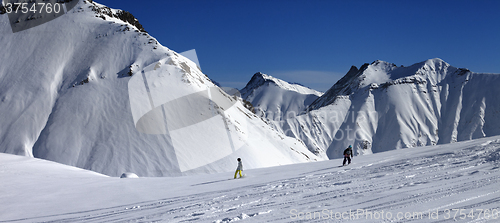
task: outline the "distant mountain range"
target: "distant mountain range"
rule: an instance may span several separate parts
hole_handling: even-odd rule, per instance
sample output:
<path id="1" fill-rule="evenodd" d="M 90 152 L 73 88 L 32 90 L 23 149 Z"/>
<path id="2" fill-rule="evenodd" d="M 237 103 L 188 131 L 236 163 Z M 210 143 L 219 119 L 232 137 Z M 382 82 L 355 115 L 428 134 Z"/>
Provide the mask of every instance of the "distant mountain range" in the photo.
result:
<path id="1" fill-rule="evenodd" d="M 367 154 L 397 149 L 449 143 L 496 135 L 500 135 L 500 100 L 499 96 L 500 75 L 475 73 L 464 68 L 455 68 L 441 59 L 435 58 L 406 67 L 399 67 L 391 63 L 377 60 L 370 64 L 364 64 L 359 69 L 353 65 L 348 73 L 320 97 L 309 103 L 304 100 L 292 102 L 296 104 L 306 104 L 305 110 L 296 110 L 300 115 L 290 118 L 274 120 L 275 126 L 288 136 L 295 137 L 303 141 L 314 154 L 325 154 L 330 158 L 342 157 L 342 151 L 349 145 L 353 145 L 356 155 Z M 264 107 L 287 107 L 280 103 L 267 103 Z M 262 102 L 248 96 L 247 100 L 258 105 Z M 276 93 L 263 94 L 270 97 Z M 275 101 L 282 102 L 275 98 L 268 101 Z"/>

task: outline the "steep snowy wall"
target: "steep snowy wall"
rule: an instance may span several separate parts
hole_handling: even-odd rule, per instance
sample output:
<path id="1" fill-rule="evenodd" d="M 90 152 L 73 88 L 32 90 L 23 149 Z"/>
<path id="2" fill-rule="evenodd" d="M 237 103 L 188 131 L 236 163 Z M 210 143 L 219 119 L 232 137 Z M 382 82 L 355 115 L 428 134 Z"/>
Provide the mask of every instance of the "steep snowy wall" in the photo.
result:
<path id="1" fill-rule="evenodd" d="M 293 119 L 289 119 L 274 123 L 287 135 L 301 139 L 311 151 L 317 154 L 325 153 L 331 158 L 341 157 L 344 149 L 351 144 L 357 154 L 368 154 L 390 150 L 411 147 L 450 143 L 489 136 L 500 135 L 500 101 L 499 94 L 500 74 L 481 74 L 453 67 L 439 59 L 433 59 L 407 67 L 400 67 L 381 61 L 363 65 L 361 69 L 351 69 L 347 75 L 311 105 L 312 111 Z"/>
<path id="2" fill-rule="evenodd" d="M 312 102 L 319 98 L 323 93 L 317 91 L 297 84 L 292 84 L 274 77 L 258 72 L 251 79 L 245 87 L 241 91 L 241 97 L 252 103 L 252 104 L 255 109 L 255 113 L 259 116 L 270 120 L 277 121 L 296 116 L 304 112 Z"/>
<path id="3" fill-rule="evenodd" d="M 179 132 L 174 140 L 170 134 L 152 134 L 141 132 L 133 114 L 138 105 L 130 102 L 136 92 L 130 86 L 131 79 L 144 75 L 157 75 L 157 82 L 149 83 L 151 87 L 162 88 L 162 94 L 183 96 L 218 88 L 199 69 L 193 62 L 161 45 L 152 37 L 144 32 L 138 21 L 124 15 L 123 11 L 111 9 L 95 2 L 79 1 L 74 8 L 64 15 L 44 24 L 16 33 L 12 32 L 7 15 L 0 15 L 0 43 L 2 50 L 0 57 L 0 144 L 0 152 L 37 157 L 91 170 L 111 176 L 119 176 L 125 172 L 133 172 L 141 176 L 159 176 L 204 173 L 234 170 L 236 157 L 242 157 L 246 168 L 252 168 L 312 161 L 317 159 L 300 141 L 286 136 L 270 127 L 258 117 L 246 110 L 239 100 L 235 99 L 231 108 L 210 103 L 214 111 L 221 125 L 211 125 L 206 121 L 202 121 L 197 117 L 207 110 L 200 107 L 209 105 L 209 101 L 199 106 L 186 99 L 189 110 L 170 108 L 168 120 L 177 120 L 176 113 L 187 117 L 192 116 L 194 121 Z M 209 135 L 217 133 L 239 147 L 226 153 L 217 139 Z M 146 69 L 152 66 L 155 70 L 157 65 L 162 72 L 149 74 Z M 206 154 L 213 155 L 209 161 L 204 160 Z M 179 71 L 168 73 L 168 68 Z"/>

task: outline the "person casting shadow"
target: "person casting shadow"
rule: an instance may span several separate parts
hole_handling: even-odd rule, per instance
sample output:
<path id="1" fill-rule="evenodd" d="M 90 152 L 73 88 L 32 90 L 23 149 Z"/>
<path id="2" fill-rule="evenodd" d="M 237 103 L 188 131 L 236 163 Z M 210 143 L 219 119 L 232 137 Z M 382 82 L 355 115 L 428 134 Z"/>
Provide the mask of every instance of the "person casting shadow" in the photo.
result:
<path id="1" fill-rule="evenodd" d="M 238 164 L 238 166 L 235 173 L 234 178 L 235 180 L 237 177 L 238 172 L 241 179 L 242 175 L 242 172 L 243 168 L 241 160 L 241 158 L 237 158 Z"/>
<path id="2" fill-rule="evenodd" d="M 353 157 L 353 154 L 352 147 L 350 144 L 348 148 L 344 150 L 343 155 L 344 155 L 343 166 L 347 165 L 346 164 L 346 161 L 348 161 L 348 166 L 351 162 L 351 157 Z"/>

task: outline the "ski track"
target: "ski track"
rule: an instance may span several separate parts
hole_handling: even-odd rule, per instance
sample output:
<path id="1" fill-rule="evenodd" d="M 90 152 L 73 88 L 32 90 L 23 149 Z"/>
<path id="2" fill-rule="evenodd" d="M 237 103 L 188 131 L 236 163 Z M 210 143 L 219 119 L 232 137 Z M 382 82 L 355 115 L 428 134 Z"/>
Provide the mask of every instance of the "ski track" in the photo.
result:
<path id="1" fill-rule="evenodd" d="M 23 219 L 18 221 L 42 222 L 232 222 L 249 218 L 253 222 L 301 222 L 306 220 L 291 219 L 290 210 L 294 209 L 306 212 L 320 212 L 324 209 L 339 211 L 362 209 L 376 211 L 418 210 L 424 212 L 447 209 L 500 208 L 500 190 L 492 191 L 490 190 L 500 183 L 499 162 L 490 158 L 498 155 L 500 143 L 491 143 L 485 147 L 475 146 L 435 155 L 424 155 L 400 160 L 386 159 L 379 162 L 356 166 L 355 160 L 350 166 L 325 168 L 302 173 L 298 172 L 297 177 L 255 184 L 232 189 L 177 197 L 89 211 L 30 219 Z M 485 188 L 481 194 L 450 202 L 455 196 Z M 467 219 L 462 222 L 486 222 L 487 219 Z M 427 222 L 423 220 L 405 220 L 393 222 Z M 231 183 L 231 181 L 220 180 L 206 183 Z M 306 222 L 322 222 L 325 220 L 315 219 Z M 443 219 L 436 222 L 447 222 Z"/>

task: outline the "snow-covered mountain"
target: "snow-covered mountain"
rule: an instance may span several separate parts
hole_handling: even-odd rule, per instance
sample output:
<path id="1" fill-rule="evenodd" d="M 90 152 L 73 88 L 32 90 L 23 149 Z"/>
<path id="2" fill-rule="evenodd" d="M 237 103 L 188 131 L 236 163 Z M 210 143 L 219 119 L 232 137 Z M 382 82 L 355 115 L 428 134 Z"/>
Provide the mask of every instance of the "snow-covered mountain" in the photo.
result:
<path id="1" fill-rule="evenodd" d="M 490 136 L 500 135 L 500 98 L 496 96 L 500 94 L 500 74 L 475 73 L 463 68 L 456 68 L 440 59 L 431 59 L 408 67 L 401 67 L 382 61 L 376 61 L 370 64 L 365 64 L 358 69 L 353 66 L 348 73 L 323 95 L 311 104 L 307 113 L 292 119 L 283 120 L 275 123 L 285 134 L 301 139 L 311 151 L 317 154 L 325 153 L 331 158 L 342 157 L 342 152 L 349 144 L 353 145 L 356 154 L 368 154 L 402 148 L 450 143 Z"/>
<path id="2" fill-rule="evenodd" d="M 236 157 L 243 157 L 245 169 L 310 161 L 317 159 L 300 141 L 286 136 L 268 125 L 252 113 L 244 108 L 241 99 L 230 98 L 203 74 L 195 63 L 160 44 L 144 30 L 137 20 L 129 13 L 109 8 L 92 1 L 81 0 L 65 14 L 51 21 L 26 30 L 12 33 L 7 14 L 0 15 L 0 44 L 2 48 L 0 61 L 0 152 L 36 157 L 86 169 L 112 176 L 118 176 L 125 172 L 133 172 L 140 176 L 158 176 L 229 171 L 235 169 Z M 162 127 L 172 128 L 169 135 L 145 132 L 149 125 L 154 126 L 160 120 L 175 120 Z M 224 106 L 210 102 L 205 95 L 219 92 L 220 97 L 226 97 L 234 106 Z M 220 148 L 223 143 L 234 145 L 233 151 L 221 151 L 228 148 Z M 193 104 L 193 99 L 207 99 L 206 104 Z M 209 156 L 210 162 L 200 163 L 200 156 Z M 155 119 L 158 109 L 168 116 Z M 186 100 L 174 100 L 163 95 L 175 95 Z M 145 95 L 144 101 L 132 101 Z M 147 92 L 142 91 L 146 83 Z M 154 92 L 163 94 L 160 98 Z M 192 95 L 201 96 L 183 98 Z"/>
<path id="3" fill-rule="evenodd" d="M 258 72 L 251 79 L 244 88 L 240 91 L 242 98 L 252 103 L 255 109 L 255 113 L 260 116 L 271 120 L 278 121 L 288 118 L 292 118 L 303 112 L 311 103 L 320 97 L 324 93 L 297 84 L 293 84 L 265 74 Z"/>

